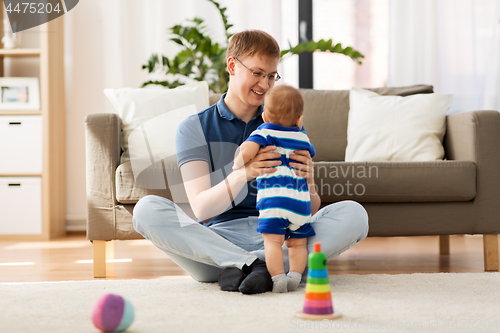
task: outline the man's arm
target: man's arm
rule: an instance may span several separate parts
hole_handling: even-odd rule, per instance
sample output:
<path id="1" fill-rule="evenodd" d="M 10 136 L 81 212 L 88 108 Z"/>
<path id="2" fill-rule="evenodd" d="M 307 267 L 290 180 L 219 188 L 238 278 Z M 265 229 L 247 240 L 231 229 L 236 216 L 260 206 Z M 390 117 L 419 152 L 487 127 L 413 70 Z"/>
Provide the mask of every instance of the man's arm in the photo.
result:
<path id="1" fill-rule="evenodd" d="M 261 146 L 261 145 L 255 142 L 251 141 L 246 141 L 242 143 L 237 151 L 234 161 L 233 170 L 236 170 L 241 168 L 242 167 L 257 155 Z"/>
<path id="2" fill-rule="evenodd" d="M 198 219 L 204 221 L 212 218 L 231 208 L 232 197 L 232 193 L 236 194 L 245 186 L 246 182 L 245 170 L 243 168 L 228 175 L 226 179 L 212 187 L 211 183 L 209 167 L 208 163 L 204 161 L 192 161 L 182 165 L 180 169 L 182 176 L 186 192 L 191 208 Z"/>
<path id="3" fill-rule="evenodd" d="M 319 210 L 321 203 L 321 199 L 319 195 L 317 193 L 315 184 L 311 184 L 313 185 L 309 185 L 310 198 L 311 202 L 311 215 L 313 215 Z"/>
<path id="4" fill-rule="evenodd" d="M 231 208 L 231 203 L 234 197 L 241 191 L 248 181 L 252 180 L 260 174 L 276 172 L 274 167 L 281 164 L 281 160 L 272 160 L 278 158 L 279 154 L 271 152 L 277 148 L 274 146 L 269 146 L 260 150 L 256 156 L 245 164 L 245 167 L 231 172 L 224 180 L 212 187 L 211 188 L 210 171 L 208 163 L 204 161 L 193 161 L 183 164 L 180 168 L 186 192 L 191 208 L 198 219 L 204 221 L 212 218 Z"/>

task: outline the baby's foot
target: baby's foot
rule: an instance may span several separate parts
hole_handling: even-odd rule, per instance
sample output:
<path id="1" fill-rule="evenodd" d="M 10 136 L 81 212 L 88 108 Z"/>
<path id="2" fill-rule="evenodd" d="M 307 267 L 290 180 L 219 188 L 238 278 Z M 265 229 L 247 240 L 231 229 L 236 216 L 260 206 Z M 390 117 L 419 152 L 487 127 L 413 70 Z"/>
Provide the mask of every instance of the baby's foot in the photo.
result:
<path id="1" fill-rule="evenodd" d="M 285 274 L 281 274 L 272 277 L 273 285 L 273 287 L 272 292 L 279 293 L 284 293 L 288 291 L 287 288 L 287 278 Z"/>
<path id="2" fill-rule="evenodd" d="M 287 287 L 288 291 L 293 291 L 297 289 L 300 283 L 302 276 L 300 273 L 292 271 L 290 271 L 287 275 Z"/>

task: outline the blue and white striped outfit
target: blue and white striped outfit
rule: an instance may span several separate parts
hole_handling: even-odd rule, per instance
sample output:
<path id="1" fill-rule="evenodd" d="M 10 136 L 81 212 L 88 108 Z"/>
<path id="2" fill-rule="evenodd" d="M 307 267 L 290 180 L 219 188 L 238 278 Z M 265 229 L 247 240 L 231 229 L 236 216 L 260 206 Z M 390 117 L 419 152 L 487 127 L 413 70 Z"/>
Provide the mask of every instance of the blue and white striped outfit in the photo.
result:
<path id="1" fill-rule="evenodd" d="M 306 238 L 316 235 L 310 223 L 311 219 L 311 207 L 310 196 L 306 179 L 297 175 L 288 163 L 297 161 L 290 160 L 289 155 L 293 154 L 295 150 L 308 150 L 312 158 L 315 154 L 315 148 L 310 142 L 305 131 L 300 131 L 298 127 L 287 127 L 270 123 L 263 123 L 246 139 L 257 143 L 264 147 L 269 145 L 277 147 L 276 152 L 281 154 L 281 164 L 274 173 L 264 175 L 257 177 L 257 208 L 259 212 L 259 224 L 257 231 L 262 233 L 283 234 L 287 238 Z"/>

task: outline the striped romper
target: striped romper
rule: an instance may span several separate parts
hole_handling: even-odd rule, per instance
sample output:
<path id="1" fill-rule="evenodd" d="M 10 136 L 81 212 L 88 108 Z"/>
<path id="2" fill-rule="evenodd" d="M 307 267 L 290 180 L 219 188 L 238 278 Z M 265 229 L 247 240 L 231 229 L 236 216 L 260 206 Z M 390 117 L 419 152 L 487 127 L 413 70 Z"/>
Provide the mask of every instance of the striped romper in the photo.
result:
<path id="1" fill-rule="evenodd" d="M 297 161 L 289 160 L 289 155 L 293 154 L 295 150 L 308 150 L 312 158 L 315 154 L 315 149 L 304 131 L 300 131 L 298 127 L 287 127 L 270 123 L 264 123 L 251 133 L 247 140 L 260 144 L 262 148 L 269 145 L 277 147 L 276 152 L 280 153 L 282 164 L 276 167 L 276 172 L 257 177 L 257 208 L 259 212 L 259 224 L 257 231 L 262 233 L 279 234 L 285 235 L 285 239 L 292 238 L 306 238 L 316 235 L 310 223 L 311 219 L 311 205 L 307 182 L 304 178 L 295 174 L 294 169 L 288 163 Z"/>

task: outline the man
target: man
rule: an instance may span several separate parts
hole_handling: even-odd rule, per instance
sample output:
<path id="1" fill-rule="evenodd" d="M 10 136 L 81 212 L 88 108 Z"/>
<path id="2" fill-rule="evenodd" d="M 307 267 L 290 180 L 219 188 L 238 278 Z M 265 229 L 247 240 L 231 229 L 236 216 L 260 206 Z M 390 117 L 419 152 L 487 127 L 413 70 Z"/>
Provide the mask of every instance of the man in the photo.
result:
<path id="1" fill-rule="evenodd" d="M 191 219 L 176 205 L 169 200 L 158 196 L 146 196 L 137 203 L 134 210 L 134 228 L 152 242 L 198 281 L 208 282 L 219 281 L 222 290 L 254 294 L 272 290 L 272 281 L 265 264 L 263 238 L 256 230 L 258 223 L 255 179 L 259 174 L 275 172 L 281 155 L 272 152 L 276 147 L 270 146 L 260 150 L 258 155 L 238 170 L 232 170 L 233 158 L 237 148 L 262 122 L 262 105 L 265 94 L 279 79 L 277 68 L 280 58 L 280 49 L 275 39 L 263 31 L 251 30 L 238 33 L 231 38 L 226 55 L 230 79 L 227 93 L 222 96 L 218 103 L 182 122 L 177 131 L 176 144 L 178 161 L 189 203 L 199 223 Z M 317 235 L 309 239 L 308 248 L 311 252 L 313 242 L 321 242 L 324 253 L 331 259 L 366 237 L 368 230 L 368 217 L 363 207 L 352 201 L 339 202 L 328 206 L 318 211 L 321 201 L 314 184 L 313 163 L 308 151 L 297 151 L 289 157 L 297 162 L 289 164 L 298 170 L 298 174 L 306 179 L 310 193 L 312 218 L 311 223 Z M 284 248 L 286 264 L 288 252 Z"/>

